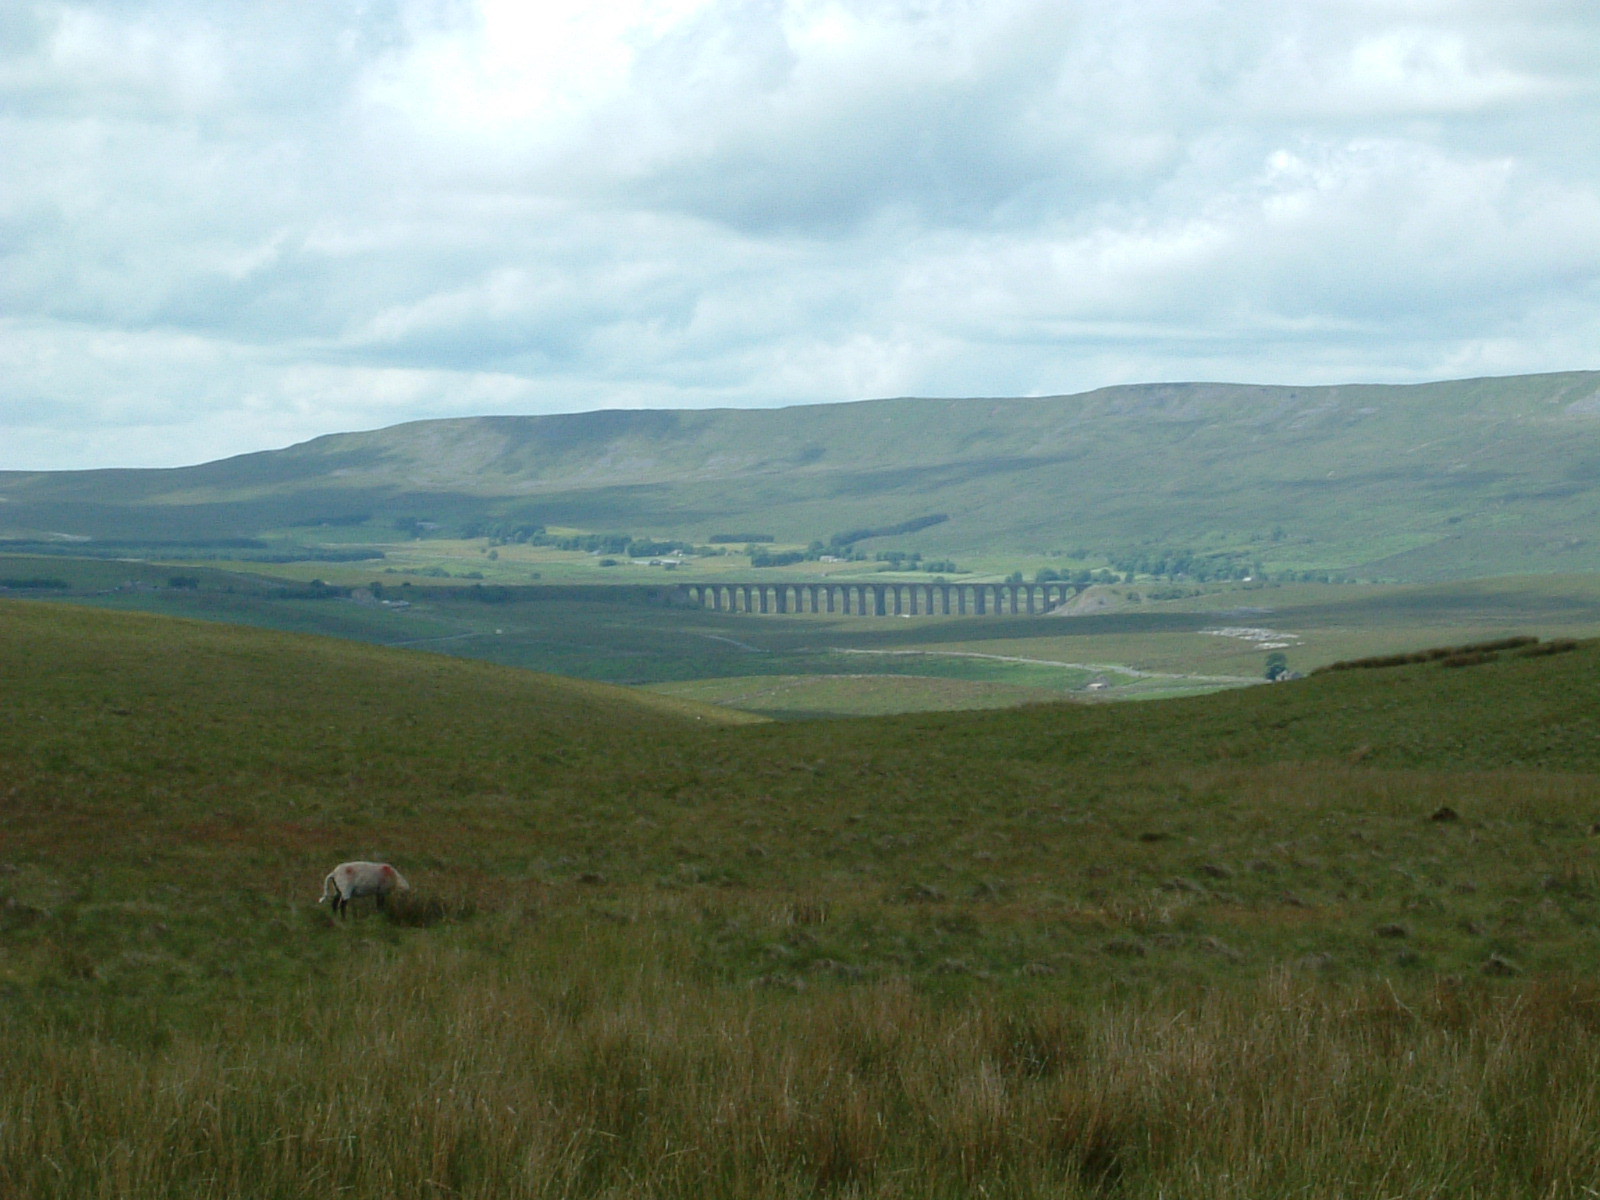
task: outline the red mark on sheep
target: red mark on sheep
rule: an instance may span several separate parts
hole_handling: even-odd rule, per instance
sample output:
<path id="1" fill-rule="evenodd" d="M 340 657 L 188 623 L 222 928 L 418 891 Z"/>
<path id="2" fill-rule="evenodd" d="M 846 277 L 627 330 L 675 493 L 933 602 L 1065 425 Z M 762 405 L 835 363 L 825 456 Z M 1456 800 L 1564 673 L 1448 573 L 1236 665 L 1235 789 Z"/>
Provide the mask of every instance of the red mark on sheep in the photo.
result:
<path id="1" fill-rule="evenodd" d="M 374 896 L 378 907 L 383 908 L 390 892 L 397 890 L 410 890 L 410 884 L 390 864 L 359 861 L 340 864 L 325 877 L 323 894 L 318 903 L 331 901 L 334 912 L 343 916 L 350 900 L 369 895 Z"/>

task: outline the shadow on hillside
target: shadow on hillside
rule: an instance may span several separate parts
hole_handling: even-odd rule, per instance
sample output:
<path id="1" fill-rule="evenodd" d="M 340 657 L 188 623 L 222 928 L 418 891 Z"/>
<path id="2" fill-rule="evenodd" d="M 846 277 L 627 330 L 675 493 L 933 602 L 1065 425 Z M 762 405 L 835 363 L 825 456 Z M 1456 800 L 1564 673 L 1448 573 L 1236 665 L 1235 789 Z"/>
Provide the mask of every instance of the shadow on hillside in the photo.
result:
<path id="1" fill-rule="evenodd" d="M 830 646 L 845 648 L 915 647 L 941 642 L 973 642 L 1090 637 L 1111 634 L 1192 633 L 1217 625 L 1218 614 L 1189 612 L 1173 613 L 1137 612 L 1075 617 L 1035 616 L 970 617 L 962 618 L 925 617 L 863 629 L 830 631 L 825 639 Z M 818 641 L 815 625 L 794 624 L 795 646 L 814 647 Z M 787 648 L 780 639 L 765 639 L 774 649 Z"/>

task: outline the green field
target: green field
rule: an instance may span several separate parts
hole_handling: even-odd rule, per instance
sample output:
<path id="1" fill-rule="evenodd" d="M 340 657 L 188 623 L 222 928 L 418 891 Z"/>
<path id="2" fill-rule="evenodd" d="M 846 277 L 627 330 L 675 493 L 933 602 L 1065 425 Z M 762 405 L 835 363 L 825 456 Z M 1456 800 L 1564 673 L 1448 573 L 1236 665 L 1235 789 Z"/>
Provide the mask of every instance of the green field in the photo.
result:
<path id="1" fill-rule="evenodd" d="M 1048 689 L 953 679 L 884 675 L 837 675 L 813 674 L 740 677 L 653 686 L 652 691 L 731 707 L 780 719 L 875 715 L 913 711 L 957 711 L 1007 707 L 1059 699 L 1059 694 Z"/>
<path id="2" fill-rule="evenodd" d="M 0 1080 L 0 1193 L 8 1196 L 925 1197 L 1583 1197 L 1600 1186 L 1599 937 L 1600 642 L 1544 655 L 1509 649 L 1480 662 L 1332 672 L 1285 684 L 1144 704 L 1048 704 L 985 712 L 767 724 L 688 701 L 403 649 L 86 606 L 0 601 Z M 416 886 L 406 903 L 337 923 L 315 904 L 324 871 L 344 858 L 392 859 Z"/>

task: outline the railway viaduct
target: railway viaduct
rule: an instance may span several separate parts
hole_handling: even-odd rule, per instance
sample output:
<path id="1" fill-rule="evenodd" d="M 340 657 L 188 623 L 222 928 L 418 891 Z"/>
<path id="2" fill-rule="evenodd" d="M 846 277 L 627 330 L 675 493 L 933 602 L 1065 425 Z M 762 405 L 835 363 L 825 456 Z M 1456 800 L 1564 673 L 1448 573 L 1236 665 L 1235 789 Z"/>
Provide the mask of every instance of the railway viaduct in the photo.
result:
<path id="1" fill-rule="evenodd" d="M 1066 583 L 959 583 L 937 582 L 863 583 L 690 583 L 677 586 L 675 602 L 716 611 L 764 614 L 817 613 L 876 616 L 951 615 L 1034 615 L 1048 612 L 1083 589 Z"/>

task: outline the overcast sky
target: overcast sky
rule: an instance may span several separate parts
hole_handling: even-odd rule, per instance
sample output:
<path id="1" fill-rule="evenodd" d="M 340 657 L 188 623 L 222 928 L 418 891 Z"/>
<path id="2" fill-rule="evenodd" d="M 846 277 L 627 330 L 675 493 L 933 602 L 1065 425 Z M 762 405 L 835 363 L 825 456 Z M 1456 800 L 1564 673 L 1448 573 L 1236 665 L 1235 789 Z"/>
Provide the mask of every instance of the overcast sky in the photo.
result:
<path id="1" fill-rule="evenodd" d="M 240 0 L 0 2 L 0 468 L 176 465 L 414 418 L 626 407 L 762 406 L 886 396 L 1053 394 L 1113 383 L 1189 379 L 1298 383 L 1410 380 L 1600 367 L 1600 5 L 1590 0 Z"/>

